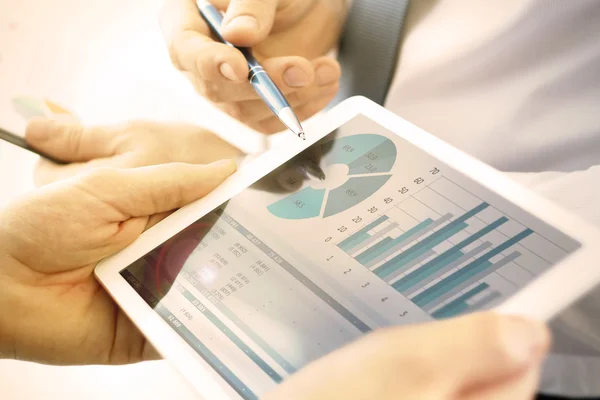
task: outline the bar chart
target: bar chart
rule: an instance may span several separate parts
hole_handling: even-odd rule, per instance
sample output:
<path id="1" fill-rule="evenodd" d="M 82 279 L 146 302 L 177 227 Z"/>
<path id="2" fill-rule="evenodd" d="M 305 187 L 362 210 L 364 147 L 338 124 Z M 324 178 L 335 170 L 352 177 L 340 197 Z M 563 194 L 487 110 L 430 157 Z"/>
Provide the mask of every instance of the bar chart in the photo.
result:
<path id="1" fill-rule="evenodd" d="M 337 243 L 337 247 L 426 312 L 434 318 L 448 318 L 462 313 L 485 308 L 513 293 L 538 274 L 568 254 L 566 250 L 519 222 L 507 216 L 447 178 L 442 177 L 399 203 L 361 228 Z"/>

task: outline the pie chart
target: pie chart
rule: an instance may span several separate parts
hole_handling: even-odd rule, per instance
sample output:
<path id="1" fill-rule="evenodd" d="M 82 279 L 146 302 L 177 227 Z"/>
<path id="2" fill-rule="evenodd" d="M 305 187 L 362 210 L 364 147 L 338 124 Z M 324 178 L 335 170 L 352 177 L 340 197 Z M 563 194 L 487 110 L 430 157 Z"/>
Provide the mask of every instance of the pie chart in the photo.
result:
<path id="1" fill-rule="evenodd" d="M 303 219 L 319 217 L 326 218 L 340 213 L 355 206 L 368 198 L 378 191 L 392 176 L 391 171 L 396 160 L 397 152 L 396 146 L 389 138 L 376 134 L 358 134 L 344 137 L 320 144 L 324 154 L 321 164 L 327 178 L 321 182 L 310 182 L 306 187 L 271 204 L 267 208 L 272 215 L 284 219 Z"/>

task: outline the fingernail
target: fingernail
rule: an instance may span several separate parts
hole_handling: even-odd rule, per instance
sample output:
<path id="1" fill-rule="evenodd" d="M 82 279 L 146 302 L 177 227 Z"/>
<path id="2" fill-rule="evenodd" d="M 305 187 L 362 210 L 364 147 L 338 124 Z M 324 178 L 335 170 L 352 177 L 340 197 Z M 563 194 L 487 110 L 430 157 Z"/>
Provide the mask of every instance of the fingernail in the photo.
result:
<path id="1" fill-rule="evenodd" d="M 309 81 L 309 77 L 303 70 L 298 67 L 291 67 L 286 69 L 283 75 L 284 80 L 287 85 L 291 87 L 302 87 L 308 85 Z"/>
<path id="2" fill-rule="evenodd" d="M 316 71 L 316 81 L 319 86 L 323 86 L 331 84 L 335 82 L 339 79 L 339 72 L 334 68 L 330 66 L 325 65 L 320 67 Z"/>
<path id="3" fill-rule="evenodd" d="M 226 78 L 232 81 L 237 81 L 239 80 L 235 73 L 235 72 L 231 66 L 227 63 L 222 63 L 219 67 L 219 69 L 222 75 Z"/>
<path id="4" fill-rule="evenodd" d="M 509 318 L 509 322 L 505 333 L 506 349 L 514 360 L 519 363 L 526 364 L 536 359 L 548 348 L 550 339 L 549 331 L 545 324 L 537 321 L 526 320 L 518 317 Z"/>
<path id="5" fill-rule="evenodd" d="M 249 30 L 253 30 L 257 31 L 259 30 L 259 26 L 258 22 L 256 18 L 252 16 L 245 15 L 243 16 L 239 16 L 235 18 L 229 22 L 225 24 L 225 27 L 230 30 L 233 29 Z"/>

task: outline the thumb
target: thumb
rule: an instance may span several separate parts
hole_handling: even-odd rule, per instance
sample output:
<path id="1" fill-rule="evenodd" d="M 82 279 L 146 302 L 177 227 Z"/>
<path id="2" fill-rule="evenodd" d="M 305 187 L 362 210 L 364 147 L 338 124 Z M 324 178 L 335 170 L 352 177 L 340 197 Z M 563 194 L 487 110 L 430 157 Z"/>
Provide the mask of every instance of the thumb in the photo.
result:
<path id="1" fill-rule="evenodd" d="M 273 26 L 279 0 L 231 0 L 226 12 L 222 25 L 222 35 L 228 41 L 237 46 L 246 47 L 250 47 L 255 45 L 267 38 Z"/>
<path id="2" fill-rule="evenodd" d="M 115 131 L 109 129 L 97 127 L 85 127 L 76 123 L 63 123 L 52 120 L 37 119 L 31 121 L 27 127 L 25 135 L 25 141 L 33 147 L 48 155 L 60 160 L 68 162 L 79 162 L 88 161 L 94 159 L 113 156 L 116 152 L 115 147 Z"/>
<path id="3" fill-rule="evenodd" d="M 549 347 L 550 337 L 549 330 L 543 323 L 514 316 L 507 316 L 490 313 L 473 314 L 415 328 L 415 347 L 420 343 L 427 343 L 425 351 L 427 359 L 437 359 L 428 365 L 433 365 L 435 376 L 442 377 L 452 392 L 456 392 L 503 380 L 538 366 Z"/>
<path id="4" fill-rule="evenodd" d="M 236 170 L 236 164 L 231 160 L 222 160 L 206 165 L 199 165 L 176 163 L 130 169 L 100 169 L 81 179 L 79 184 L 81 188 L 100 200 L 104 203 L 110 205 L 122 214 L 122 221 L 132 218 L 150 216 L 178 209 L 206 195 L 220 184 Z"/>

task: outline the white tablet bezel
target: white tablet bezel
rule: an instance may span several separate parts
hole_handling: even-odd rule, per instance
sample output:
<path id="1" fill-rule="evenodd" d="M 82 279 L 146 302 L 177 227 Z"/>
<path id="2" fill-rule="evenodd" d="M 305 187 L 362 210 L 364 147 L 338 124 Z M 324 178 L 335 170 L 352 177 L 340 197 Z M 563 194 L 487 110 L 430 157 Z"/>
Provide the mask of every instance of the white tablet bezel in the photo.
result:
<path id="1" fill-rule="evenodd" d="M 362 97 L 353 97 L 339 104 L 321 118 L 312 120 L 306 131 L 311 133 L 304 142 L 290 135 L 279 147 L 264 154 L 239 171 L 206 197 L 179 210 L 146 232 L 126 249 L 102 261 L 96 269 L 96 275 L 101 283 L 124 311 L 163 356 L 173 362 L 197 392 L 211 398 L 240 398 L 237 394 L 207 363 L 203 361 L 175 331 L 154 312 L 120 274 L 121 270 L 176 234 L 315 142 L 360 114 L 364 115 L 472 180 L 581 243 L 582 247 L 508 299 L 497 308 L 498 312 L 522 315 L 547 321 L 596 285 L 600 280 L 600 268 L 595 268 L 594 263 L 600 259 L 600 246 L 593 245 L 600 243 L 600 231 L 591 225 L 518 184 L 502 173 L 445 143 L 367 99 Z"/>

